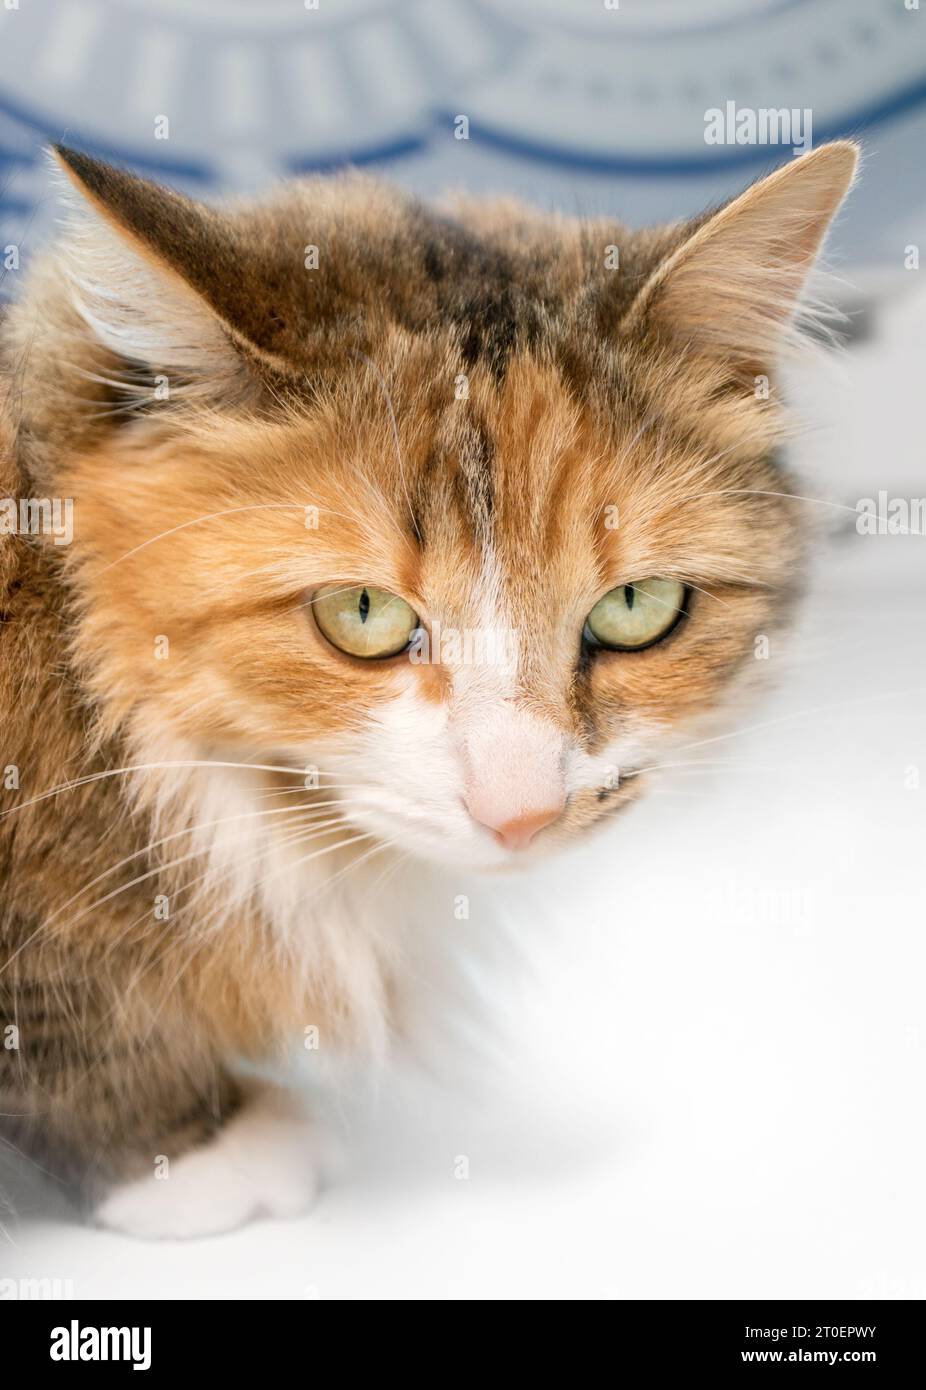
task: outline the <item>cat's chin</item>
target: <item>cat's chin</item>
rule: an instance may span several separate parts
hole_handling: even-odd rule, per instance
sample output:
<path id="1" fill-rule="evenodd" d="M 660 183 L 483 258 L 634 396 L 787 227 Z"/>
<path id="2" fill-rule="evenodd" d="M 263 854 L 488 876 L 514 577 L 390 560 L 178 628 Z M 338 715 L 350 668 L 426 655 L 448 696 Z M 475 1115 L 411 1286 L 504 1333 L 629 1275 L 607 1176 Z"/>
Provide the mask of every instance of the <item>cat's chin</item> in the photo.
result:
<path id="1" fill-rule="evenodd" d="M 591 818 L 568 824 L 554 824 L 542 830 L 526 848 L 508 849 L 492 840 L 488 833 L 477 832 L 465 839 L 449 829 L 446 834 L 419 834 L 404 839 L 380 823 L 363 825 L 362 829 L 381 837 L 383 842 L 391 841 L 397 853 L 430 867 L 492 878 L 504 878 L 535 873 L 552 862 L 568 856 L 609 830 L 621 816 L 639 801 L 642 784 L 638 779 L 634 785 L 634 794 L 611 802 L 593 812 L 585 812 Z"/>
<path id="2" fill-rule="evenodd" d="M 470 853 L 460 854 L 457 845 L 451 840 L 413 848 L 410 853 L 420 861 L 444 870 L 450 869 L 488 878 L 503 878 L 531 873 L 566 852 L 583 838 L 538 843 L 525 849 L 514 851 L 488 846 L 488 854 L 481 854 L 475 849 Z"/>

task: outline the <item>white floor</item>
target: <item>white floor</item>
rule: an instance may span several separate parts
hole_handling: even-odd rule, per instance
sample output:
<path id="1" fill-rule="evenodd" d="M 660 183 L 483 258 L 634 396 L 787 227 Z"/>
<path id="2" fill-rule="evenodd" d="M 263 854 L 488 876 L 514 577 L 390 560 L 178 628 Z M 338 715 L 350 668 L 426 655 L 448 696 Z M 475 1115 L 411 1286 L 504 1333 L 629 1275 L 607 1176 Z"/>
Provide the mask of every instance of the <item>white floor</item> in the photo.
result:
<path id="1" fill-rule="evenodd" d="M 8 1244 L 0 1245 L 0 1277 L 71 1279 L 77 1297 L 362 1298 L 926 1297 L 926 990 L 926 551 L 921 537 L 858 537 L 851 529 L 828 542 L 805 632 L 771 659 L 781 685 L 731 738 L 690 752 L 704 767 L 682 768 L 625 821 L 530 888 L 511 883 L 475 889 L 470 923 L 435 923 L 450 949 L 449 986 L 423 982 L 435 1051 L 429 1071 L 404 1064 L 382 1078 L 376 1097 L 360 1087 L 339 1104 L 347 1158 L 309 1217 L 186 1245 L 145 1245 L 88 1229 L 23 1175 Z M 879 486 L 911 492 L 910 461 L 922 458 L 922 364 L 921 331 L 906 311 L 809 393 L 829 416 L 829 429 L 801 447 L 807 472 L 825 458 L 827 475 L 807 491 L 852 503 Z M 511 932 L 483 931 L 478 908 L 486 891 L 510 906 Z"/>

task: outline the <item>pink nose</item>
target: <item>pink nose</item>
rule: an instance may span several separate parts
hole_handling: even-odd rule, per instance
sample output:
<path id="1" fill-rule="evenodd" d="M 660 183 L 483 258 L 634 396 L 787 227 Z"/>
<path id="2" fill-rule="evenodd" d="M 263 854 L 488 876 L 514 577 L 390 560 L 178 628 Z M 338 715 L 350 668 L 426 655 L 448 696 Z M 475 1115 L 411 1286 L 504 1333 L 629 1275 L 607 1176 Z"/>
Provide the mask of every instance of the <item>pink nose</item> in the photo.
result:
<path id="1" fill-rule="evenodd" d="M 527 848 L 537 833 L 543 828 L 558 818 L 563 808 L 563 803 L 539 810 L 525 813 L 507 820 L 485 819 L 475 815 L 474 818 L 493 832 L 499 843 L 509 850 L 523 850 Z"/>

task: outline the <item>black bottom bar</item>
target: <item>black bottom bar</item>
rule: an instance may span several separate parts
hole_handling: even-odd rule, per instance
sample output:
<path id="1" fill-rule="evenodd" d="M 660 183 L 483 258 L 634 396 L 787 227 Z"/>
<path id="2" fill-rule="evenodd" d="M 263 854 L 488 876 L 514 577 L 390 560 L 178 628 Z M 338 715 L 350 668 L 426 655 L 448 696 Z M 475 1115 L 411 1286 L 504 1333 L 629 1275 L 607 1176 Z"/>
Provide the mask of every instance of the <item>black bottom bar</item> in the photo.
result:
<path id="1" fill-rule="evenodd" d="M 321 1353 L 327 1365 L 345 1343 L 328 1340 L 337 1328 L 337 1316 L 313 1299 L 295 1308 L 291 1302 L 3 1302 L 0 1306 L 0 1352 L 6 1385 L 31 1383 L 12 1379 L 39 1371 L 66 1379 L 81 1372 L 131 1375 L 136 1368 L 148 1378 L 201 1371 L 245 1377 L 256 1363 L 311 1375 Z M 800 1365 L 835 1371 L 886 1369 L 920 1378 L 923 1317 L 920 1302 L 623 1302 L 610 1303 L 602 1317 L 594 1360 L 606 1354 L 616 1376 L 633 1366 L 653 1372 L 680 1371 L 698 1375 L 738 1369 L 748 1374 Z M 431 1345 L 429 1377 L 443 1377 L 445 1360 L 455 1373 L 484 1374 L 498 1358 L 478 1336 L 478 1325 L 455 1318 L 441 1329 L 439 1313 L 430 1315 L 426 1339 L 411 1339 L 398 1323 L 371 1329 L 363 1311 L 363 1334 L 349 1336 L 344 1370 L 357 1377 L 357 1349 L 370 1349 L 373 1375 L 397 1374 L 397 1359 L 415 1380 L 423 1375 L 422 1352 Z M 532 1358 L 531 1347 L 542 1348 L 547 1373 L 556 1374 L 547 1353 L 565 1352 L 573 1360 L 569 1380 L 577 1379 L 576 1355 L 587 1361 L 570 1328 L 549 1327 L 542 1341 L 509 1340 L 510 1322 L 500 1331 L 523 1373 Z M 446 1346 L 436 1357 L 435 1339 Z"/>

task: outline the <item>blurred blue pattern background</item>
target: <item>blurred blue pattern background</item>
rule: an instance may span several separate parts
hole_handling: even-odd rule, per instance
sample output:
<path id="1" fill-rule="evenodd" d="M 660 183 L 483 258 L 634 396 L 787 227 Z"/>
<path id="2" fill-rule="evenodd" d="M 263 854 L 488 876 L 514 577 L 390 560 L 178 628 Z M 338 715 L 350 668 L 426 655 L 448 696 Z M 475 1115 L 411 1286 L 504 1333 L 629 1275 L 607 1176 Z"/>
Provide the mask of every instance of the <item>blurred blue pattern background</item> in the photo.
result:
<path id="1" fill-rule="evenodd" d="M 22 257 L 47 234 L 54 214 L 41 147 L 60 138 L 167 180 L 197 195 L 251 191 L 292 172 L 360 163 L 427 195 L 452 187 L 513 192 L 544 206 L 587 212 L 607 211 L 638 224 L 684 215 L 734 192 L 791 151 L 767 146 L 707 146 L 703 113 L 714 106 L 811 108 L 814 143 L 843 132 L 863 137 L 868 154 L 864 181 L 837 241 L 844 262 L 899 264 L 904 245 L 926 243 L 926 1 L 906 0 L 407 0 L 6 0 L 0 0 L 0 239 L 22 247 Z M 469 140 L 454 138 L 454 117 L 468 117 Z M 168 139 L 156 138 L 157 118 L 167 116 Z"/>

